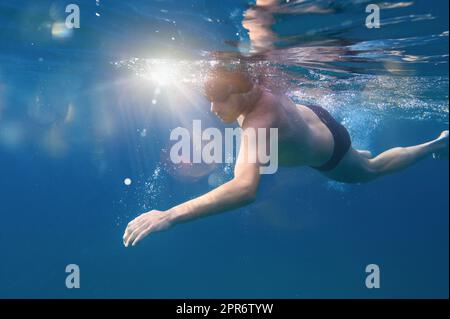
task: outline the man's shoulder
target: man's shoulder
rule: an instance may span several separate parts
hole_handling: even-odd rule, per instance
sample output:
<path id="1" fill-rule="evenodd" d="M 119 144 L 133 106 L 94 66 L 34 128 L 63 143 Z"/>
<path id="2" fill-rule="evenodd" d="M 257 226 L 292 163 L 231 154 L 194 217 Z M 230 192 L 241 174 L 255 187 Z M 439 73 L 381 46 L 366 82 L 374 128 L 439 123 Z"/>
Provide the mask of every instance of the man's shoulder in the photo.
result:
<path id="1" fill-rule="evenodd" d="M 244 129 L 249 128 L 268 128 L 273 127 L 273 123 L 275 123 L 276 116 L 275 116 L 274 112 L 273 112 L 268 109 L 259 109 L 251 112 L 247 114 L 242 124 L 242 128 Z"/>

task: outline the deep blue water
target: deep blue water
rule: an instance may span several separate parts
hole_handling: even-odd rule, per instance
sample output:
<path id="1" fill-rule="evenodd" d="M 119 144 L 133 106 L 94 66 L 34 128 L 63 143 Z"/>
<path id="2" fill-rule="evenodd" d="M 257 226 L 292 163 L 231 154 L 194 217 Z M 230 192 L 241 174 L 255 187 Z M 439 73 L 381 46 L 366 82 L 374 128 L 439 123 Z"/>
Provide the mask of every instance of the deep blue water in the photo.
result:
<path id="1" fill-rule="evenodd" d="M 449 250 L 448 243 L 449 180 L 448 161 L 424 160 L 408 170 L 362 185 L 346 185 L 330 182 L 309 168 L 280 168 L 276 175 L 263 177 L 256 202 L 247 207 L 175 227 L 170 231 L 151 235 L 134 249 L 123 248 L 122 235 L 129 220 L 151 209 L 166 209 L 213 189 L 214 178 L 224 181 L 231 178 L 229 166 L 172 171 L 162 157 L 168 147 L 170 129 L 191 124 L 193 119 L 201 119 L 205 125 L 226 128 L 209 113 L 209 106 L 191 76 L 203 72 L 212 51 L 248 54 L 249 37 L 242 25 L 242 14 L 255 2 L 233 0 L 221 1 L 87 1 L 76 1 L 81 10 L 81 27 L 65 37 L 51 26 L 65 20 L 64 6 L 75 1 L 0 1 L 0 298 L 102 298 L 243 297 L 332 298 L 341 297 L 386 298 L 448 297 Z M 382 10 L 382 29 L 370 30 L 364 27 L 366 1 L 305 1 L 336 10 L 319 14 L 293 14 L 305 4 L 293 4 L 276 16 L 273 28 L 279 36 L 269 62 L 275 80 L 284 81 L 293 100 L 319 102 L 347 125 L 356 146 L 378 153 L 390 147 L 412 145 L 433 139 L 448 126 L 448 1 L 416 1 L 403 8 Z M 182 89 L 169 85 L 159 88 L 145 79 L 145 73 L 163 60 L 178 68 L 187 64 L 187 80 Z M 365 266 L 374 263 L 381 267 L 381 289 L 370 290 L 365 287 Z M 81 289 L 68 290 L 65 285 L 67 264 L 79 264 L 81 271 Z M 319 52 L 307 49 L 332 40 L 327 46 L 334 54 L 330 62 Z M 133 180 L 130 186 L 123 185 L 125 177 Z"/>

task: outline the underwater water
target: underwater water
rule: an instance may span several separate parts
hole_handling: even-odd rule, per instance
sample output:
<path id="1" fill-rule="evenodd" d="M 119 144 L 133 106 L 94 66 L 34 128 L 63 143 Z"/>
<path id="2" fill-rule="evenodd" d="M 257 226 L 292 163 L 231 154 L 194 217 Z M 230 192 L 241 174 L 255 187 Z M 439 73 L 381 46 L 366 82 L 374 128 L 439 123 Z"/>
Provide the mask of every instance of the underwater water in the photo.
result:
<path id="1" fill-rule="evenodd" d="M 229 128 L 212 115 L 200 89 L 207 70 L 218 61 L 237 63 L 243 59 L 255 75 L 263 69 L 268 79 L 298 103 L 319 103 L 347 126 L 355 146 L 378 153 L 390 147 L 414 145 L 431 140 L 448 127 L 448 0 L 385 1 L 381 8 L 381 27 L 370 29 L 365 26 L 367 0 L 321 1 L 285 1 L 269 18 L 266 11 L 251 11 L 255 1 L 231 0 L 153 0 L 0 1 L 0 298 L 417 298 L 448 298 L 449 248 L 449 180 L 448 161 L 429 158 L 404 171 L 363 185 L 349 185 L 332 182 L 309 168 L 280 167 L 277 174 L 263 176 L 255 204 L 149 235 L 137 247 L 125 249 L 121 240 L 128 221 L 151 209 L 164 210 L 209 191 L 232 177 L 232 164 L 174 167 L 167 159 L 170 131 L 178 126 L 190 128 L 194 119 L 200 119 L 205 127 Z M 370 264 L 380 265 L 381 289 L 366 289 L 366 268 Z M 67 289 L 65 284 L 67 264 L 80 266 L 81 289 Z M 80 28 L 65 29 L 67 4 L 76 2 L 80 9 Z M 260 37 L 251 35 L 254 27 L 267 25 L 271 32 Z"/>

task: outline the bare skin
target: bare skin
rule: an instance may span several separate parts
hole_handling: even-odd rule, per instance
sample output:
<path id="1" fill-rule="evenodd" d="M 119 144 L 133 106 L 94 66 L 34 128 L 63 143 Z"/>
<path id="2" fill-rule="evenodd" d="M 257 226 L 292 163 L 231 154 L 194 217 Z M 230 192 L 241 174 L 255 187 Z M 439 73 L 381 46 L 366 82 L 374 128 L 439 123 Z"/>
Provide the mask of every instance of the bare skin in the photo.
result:
<path id="1" fill-rule="evenodd" d="M 247 142 L 246 131 L 261 128 L 278 128 L 279 165 L 294 166 L 320 166 L 328 161 L 334 149 L 334 140 L 330 131 L 315 114 L 307 107 L 295 104 L 285 96 L 276 95 L 261 86 L 255 86 L 251 92 L 244 94 L 233 94 L 223 103 L 212 103 L 210 110 L 226 123 L 238 122 L 244 133 L 232 180 L 201 196 L 165 211 L 153 210 L 138 217 L 129 223 L 123 237 L 125 247 L 134 246 L 151 233 L 166 230 L 175 225 L 244 206 L 254 201 L 260 179 L 259 164 L 247 160 L 251 154 L 257 153 L 258 149 Z M 331 179 L 348 183 L 362 183 L 371 181 L 379 177 L 402 170 L 433 154 L 441 159 L 448 155 L 448 131 L 444 131 L 437 139 L 423 144 L 410 147 L 400 147 L 389 150 L 375 157 L 368 151 L 351 148 L 337 166 L 331 171 L 324 174 Z M 250 9 L 244 14 L 243 27 L 248 30 L 252 51 L 270 58 L 274 43 L 278 37 L 272 29 L 274 12 L 282 12 L 282 8 L 278 6 L 280 0 L 256 0 L 256 6 L 265 10 Z M 301 8 L 303 13 L 326 13 L 328 10 L 312 5 Z M 336 60 L 340 54 L 331 55 L 330 60 Z M 269 135 L 265 144 L 269 145 Z"/>
<path id="2" fill-rule="evenodd" d="M 260 128 L 278 128 L 279 148 L 279 165 L 294 166 L 319 166 L 330 160 L 334 147 L 334 140 L 330 131 L 308 107 L 294 104 L 288 97 L 276 95 L 261 86 L 255 85 L 249 93 L 232 95 L 223 103 L 212 103 L 210 110 L 226 123 L 238 122 L 244 133 L 232 180 L 201 196 L 165 211 L 153 210 L 138 217 L 128 224 L 123 238 L 125 247 L 134 246 L 145 237 L 154 232 L 165 230 L 175 225 L 207 216 L 241 207 L 254 201 L 260 180 L 259 165 L 248 160 L 250 154 L 258 152 L 257 146 L 248 142 L 245 132 Z M 394 148 L 373 157 L 370 152 L 351 148 L 337 166 L 332 170 L 324 174 L 331 179 L 348 183 L 364 183 L 385 175 L 394 173 L 404 169 L 433 154 L 444 157 L 448 152 L 449 131 L 444 131 L 437 139 L 420 145 Z"/>

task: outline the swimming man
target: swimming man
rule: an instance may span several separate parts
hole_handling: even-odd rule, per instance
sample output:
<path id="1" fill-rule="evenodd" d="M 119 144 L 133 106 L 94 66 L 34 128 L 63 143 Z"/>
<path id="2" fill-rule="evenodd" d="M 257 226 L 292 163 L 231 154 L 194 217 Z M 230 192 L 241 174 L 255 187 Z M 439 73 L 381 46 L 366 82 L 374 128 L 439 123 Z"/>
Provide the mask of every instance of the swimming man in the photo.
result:
<path id="1" fill-rule="evenodd" d="M 258 154 L 258 143 L 249 143 L 246 132 L 260 128 L 266 128 L 266 133 L 272 128 L 278 128 L 278 165 L 301 166 L 309 166 L 317 170 L 329 178 L 340 182 L 351 183 L 365 183 L 380 177 L 400 171 L 433 154 L 437 157 L 445 157 L 448 153 L 449 131 L 443 131 L 437 139 L 416 146 L 392 148 L 374 157 L 369 151 L 364 151 L 353 148 L 349 134 L 344 126 L 339 123 L 322 107 L 315 105 L 296 105 L 287 96 L 275 93 L 263 86 L 253 82 L 246 72 L 217 68 L 211 74 L 205 85 L 205 94 L 211 103 L 211 111 L 226 123 L 238 122 L 243 132 L 239 152 L 234 171 L 234 178 L 206 194 L 181 204 L 166 211 L 153 210 L 138 217 L 128 224 L 123 238 L 125 246 L 134 245 L 151 233 L 168 229 L 177 224 L 244 206 L 254 201 L 260 179 L 260 162 L 247 160 L 253 154 Z"/>

